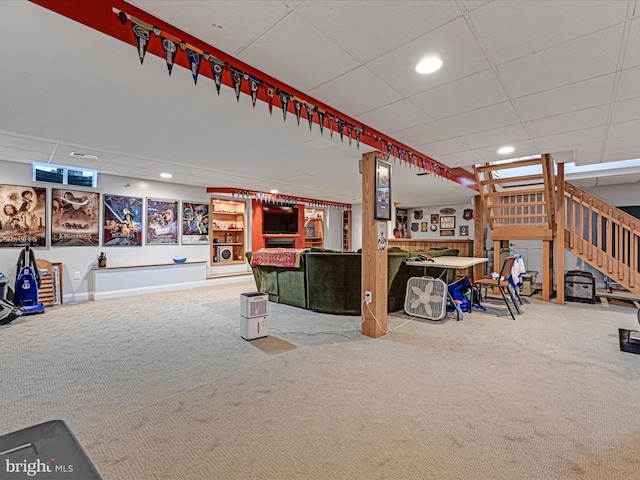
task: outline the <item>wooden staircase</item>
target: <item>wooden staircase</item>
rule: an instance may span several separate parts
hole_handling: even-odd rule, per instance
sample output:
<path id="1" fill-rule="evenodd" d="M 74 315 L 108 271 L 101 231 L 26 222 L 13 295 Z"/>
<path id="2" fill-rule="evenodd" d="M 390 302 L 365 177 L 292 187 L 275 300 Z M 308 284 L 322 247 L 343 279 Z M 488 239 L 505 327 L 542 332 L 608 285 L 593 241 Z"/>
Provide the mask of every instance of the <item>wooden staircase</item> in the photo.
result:
<path id="1" fill-rule="evenodd" d="M 558 229 L 564 224 L 564 232 L 559 232 L 558 241 L 564 236 L 564 248 L 583 260 L 609 278 L 640 297 L 640 265 L 638 255 L 640 231 L 640 220 L 611 205 L 568 182 L 563 182 L 558 189 L 558 194 L 565 199 L 559 207 L 565 211 L 559 220 Z"/>
<path id="2" fill-rule="evenodd" d="M 640 296 L 640 262 L 639 255 L 640 221 L 634 217 L 564 180 L 564 164 L 559 164 L 556 178 L 552 156 L 547 154 L 535 159 L 474 167 L 480 198 L 494 244 L 494 265 L 500 265 L 499 253 L 501 242 L 512 240 L 543 240 L 543 277 L 542 298 L 548 301 L 553 292 L 553 241 L 558 243 L 557 260 L 557 265 L 564 265 L 564 250 L 572 253 L 626 289 Z M 511 177 L 499 178 L 497 173 L 519 167 L 528 167 L 536 172 Z M 564 269 L 556 275 L 558 303 L 564 303 Z"/>

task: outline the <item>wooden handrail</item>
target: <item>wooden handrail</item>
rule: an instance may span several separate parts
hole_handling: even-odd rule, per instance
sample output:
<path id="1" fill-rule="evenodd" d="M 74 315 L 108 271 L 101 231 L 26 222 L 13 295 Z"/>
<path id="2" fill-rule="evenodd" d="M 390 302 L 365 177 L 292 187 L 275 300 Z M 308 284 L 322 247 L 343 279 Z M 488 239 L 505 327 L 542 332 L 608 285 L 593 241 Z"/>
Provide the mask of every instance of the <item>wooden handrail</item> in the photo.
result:
<path id="1" fill-rule="evenodd" d="M 640 296 L 640 266 L 638 262 L 638 249 L 640 242 L 639 220 L 634 217 L 568 182 L 564 182 L 564 204 L 566 208 L 565 225 L 560 225 L 566 231 L 565 247 L 612 279 Z"/>

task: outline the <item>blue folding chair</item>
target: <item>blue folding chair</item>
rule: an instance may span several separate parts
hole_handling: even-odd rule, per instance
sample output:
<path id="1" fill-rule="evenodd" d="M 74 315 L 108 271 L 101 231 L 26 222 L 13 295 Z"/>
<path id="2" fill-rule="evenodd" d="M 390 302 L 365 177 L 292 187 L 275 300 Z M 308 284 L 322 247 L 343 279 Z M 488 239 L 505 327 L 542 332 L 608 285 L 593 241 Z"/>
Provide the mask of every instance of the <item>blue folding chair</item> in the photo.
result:
<path id="1" fill-rule="evenodd" d="M 472 285 L 466 275 L 455 282 L 448 285 L 448 294 L 449 304 L 446 306 L 448 311 L 456 314 L 458 321 L 463 320 L 464 316 L 464 313 L 471 312 L 472 307 L 482 308 L 480 301 L 480 291 Z"/>

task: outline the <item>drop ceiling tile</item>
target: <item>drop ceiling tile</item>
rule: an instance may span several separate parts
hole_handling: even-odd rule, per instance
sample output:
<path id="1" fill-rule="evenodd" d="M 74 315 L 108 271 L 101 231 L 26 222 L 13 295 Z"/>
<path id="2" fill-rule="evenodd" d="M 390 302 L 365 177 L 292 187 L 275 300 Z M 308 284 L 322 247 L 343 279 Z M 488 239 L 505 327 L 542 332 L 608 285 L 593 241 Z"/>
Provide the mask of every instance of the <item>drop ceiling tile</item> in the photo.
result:
<path id="1" fill-rule="evenodd" d="M 140 157 L 135 157 L 124 155 L 119 155 L 112 159 L 109 163 L 109 165 L 118 166 L 131 166 L 137 168 L 154 169 L 152 170 L 165 171 L 162 169 L 166 168 L 165 162 L 142 158 Z"/>
<path id="2" fill-rule="evenodd" d="M 614 103 L 614 109 L 612 117 L 612 123 L 618 123 L 636 119 L 640 119 L 640 97 L 629 100 Z"/>
<path id="3" fill-rule="evenodd" d="M 482 161 L 482 159 L 478 154 L 470 150 L 465 151 L 457 153 L 443 155 L 439 155 L 435 160 L 447 166 L 452 168 L 463 165 L 470 165 L 478 163 Z"/>
<path id="4" fill-rule="evenodd" d="M 30 150 L 26 150 L 18 148 L 0 146 L 0 159 L 13 160 L 11 161 L 19 160 L 28 162 L 32 161 L 40 163 L 47 162 L 50 156 L 50 152 L 41 152 Z"/>
<path id="5" fill-rule="evenodd" d="M 572 0 L 563 2 L 525 1 L 493 2 L 471 13 L 470 16 L 492 58 L 498 65 L 563 43 L 599 30 L 606 26 L 615 24 L 625 20 L 627 6 L 626 2 L 612 1 L 601 1 L 595 2 L 587 0 L 579 1 Z"/>
<path id="6" fill-rule="evenodd" d="M 617 93 L 616 102 L 633 99 L 639 97 L 640 97 L 640 67 L 634 67 L 622 71 L 620 79 L 619 88 Z"/>
<path id="7" fill-rule="evenodd" d="M 476 9 L 491 2 L 493 0 L 462 0 L 461 3 L 463 4 L 466 11 L 471 11 Z"/>
<path id="8" fill-rule="evenodd" d="M 615 150 L 607 148 L 604 153 L 603 157 L 603 161 L 608 162 L 626 160 L 640 159 L 640 146 L 618 149 Z"/>
<path id="9" fill-rule="evenodd" d="M 596 127 L 587 129 L 536 138 L 535 137 L 534 142 L 541 151 L 546 151 L 555 150 L 564 147 L 572 148 L 576 144 L 589 143 L 598 141 L 602 141 L 605 131 L 605 127 Z"/>
<path id="10" fill-rule="evenodd" d="M 536 120 L 525 122 L 530 133 L 535 138 L 570 131 L 578 130 L 605 125 L 607 121 L 609 105 L 601 106 Z"/>
<path id="11" fill-rule="evenodd" d="M 428 123 L 396 131 L 390 133 L 393 138 L 408 145 L 417 145 L 430 143 L 451 138 L 455 136 L 448 130 L 444 128 L 436 122 L 430 122 Z"/>
<path id="12" fill-rule="evenodd" d="M 569 180 L 570 182 L 580 188 L 584 189 L 594 187 L 596 186 L 597 178 L 587 178 L 585 179 L 573 179 Z"/>
<path id="13" fill-rule="evenodd" d="M 383 132 L 387 132 L 396 131 L 412 127 L 433 121 L 434 120 L 408 100 L 402 100 L 356 116 L 355 118 L 374 129 Z"/>
<path id="14" fill-rule="evenodd" d="M 245 45 L 266 31 L 280 19 L 289 13 L 300 1 L 286 1 L 264 0 L 259 2 L 242 0 L 234 0 L 209 2 L 203 1 L 191 2 L 195 7 L 185 7 L 185 2 L 178 2 L 151 0 L 129 0 L 129 2 L 177 27 L 227 53 L 234 54 Z"/>
<path id="15" fill-rule="evenodd" d="M 637 129 L 635 135 L 615 138 L 609 138 L 606 143 L 605 146 L 606 151 L 610 151 L 631 148 L 640 147 L 640 134 Z"/>
<path id="16" fill-rule="evenodd" d="M 309 94 L 313 97 L 328 105 L 338 105 L 341 112 L 351 116 L 374 110 L 382 106 L 396 102 L 402 99 L 401 95 L 378 77 L 367 68 L 362 66 L 336 78 L 310 91 Z"/>
<path id="17" fill-rule="evenodd" d="M 598 142 L 593 142 L 580 144 L 576 145 L 575 148 L 579 154 L 596 153 L 600 153 L 602 149 L 602 141 L 596 141 Z"/>
<path id="18" fill-rule="evenodd" d="M 565 86 L 515 99 L 516 106 L 523 120 L 533 120 L 610 103 L 615 75 L 610 74 Z"/>
<path id="19" fill-rule="evenodd" d="M 637 135 L 640 135 L 640 119 L 630 121 L 612 124 L 611 124 L 609 128 L 608 138 L 611 139 L 622 137 Z"/>
<path id="20" fill-rule="evenodd" d="M 411 1 L 377 1 L 373 9 L 370 2 L 314 1 L 304 3 L 296 8 L 296 12 L 355 57 L 364 62 L 368 61 L 437 28 L 460 16 L 461 12 L 453 1 L 440 1 L 419 2 Z"/>
<path id="21" fill-rule="evenodd" d="M 602 159 L 602 152 L 592 152 L 590 153 L 578 153 L 576 160 L 576 165 L 589 165 L 594 164 L 601 163 Z"/>
<path id="22" fill-rule="evenodd" d="M 521 140 L 523 141 L 511 142 L 508 143 L 515 148 L 514 152 L 508 155 L 513 158 L 539 154 L 539 153 L 531 140 Z M 474 151 L 485 160 L 495 160 L 504 159 L 506 156 L 498 154 L 496 146 L 491 147 L 477 148 Z"/>
<path id="23" fill-rule="evenodd" d="M 498 68 L 511 95 L 515 97 L 520 97 L 615 72 L 623 27 L 618 25 L 543 51 L 535 53 L 501 65 Z"/>
<path id="24" fill-rule="evenodd" d="M 56 145 L 56 142 L 12 133 L 0 131 L 0 145 L 13 148 L 17 150 L 21 150 L 45 153 L 52 153 Z"/>
<path id="25" fill-rule="evenodd" d="M 416 146 L 416 148 L 430 157 L 435 158 L 441 155 L 445 155 L 453 153 L 458 153 L 470 150 L 466 145 L 456 138 L 450 139 Z"/>
<path id="26" fill-rule="evenodd" d="M 597 185 L 600 186 L 616 185 L 623 184 L 636 183 L 640 181 L 640 174 L 625 174 L 627 175 L 600 176 L 597 180 Z"/>
<path id="27" fill-rule="evenodd" d="M 511 145 L 516 142 L 523 140 L 528 139 L 529 135 L 521 123 L 511 125 L 468 135 L 460 136 L 460 140 L 473 149 L 479 149 L 485 147 L 491 147 L 495 152 L 500 146 Z"/>
<path id="28" fill-rule="evenodd" d="M 455 136 L 461 136 L 494 129 L 518 123 L 519 120 L 510 102 L 507 101 L 454 116 L 441 120 L 438 123 L 444 128 L 450 131 Z"/>
<path id="29" fill-rule="evenodd" d="M 396 88 L 402 94 L 406 96 L 413 95 L 487 69 L 489 65 L 464 20 L 460 18 L 445 25 L 368 63 L 367 66 L 381 78 Z M 429 75 L 421 75 L 415 72 L 415 66 L 421 59 L 433 55 L 440 57 L 444 61 L 441 69 Z"/>
<path id="30" fill-rule="evenodd" d="M 409 98 L 413 103 L 436 120 L 495 104 L 509 99 L 500 85 L 493 71 L 490 69 L 449 83 L 432 89 Z"/>
<path id="31" fill-rule="evenodd" d="M 631 67 L 640 65 L 640 18 L 635 18 L 631 23 L 630 32 L 625 56 L 623 64 L 623 70 Z"/>
<path id="32" fill-rule="evenodd" d="M 287 84 L 301 91 L 308 91 L 359 66 L 359 62 L 320 32 L 300 16 L 293 12 L 284 18 L 244 50 L 239 56 L 241 60 L 253 66 Z"/>

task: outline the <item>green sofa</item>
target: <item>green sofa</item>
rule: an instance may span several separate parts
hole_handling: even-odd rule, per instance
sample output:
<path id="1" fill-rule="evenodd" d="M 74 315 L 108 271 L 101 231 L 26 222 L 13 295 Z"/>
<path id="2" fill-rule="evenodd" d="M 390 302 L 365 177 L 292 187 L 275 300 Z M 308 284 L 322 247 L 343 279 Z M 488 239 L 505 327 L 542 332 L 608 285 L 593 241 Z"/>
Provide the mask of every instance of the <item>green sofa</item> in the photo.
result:
<path id="1" fill-rule="evenodd" d="M 360 315 L 362 297 L 361 292 L 361 252 L 341 252 L 316 248 L 311 248 L 301 254 L 300 268 L 258 266 L 251 266 L 258 291 L 269 294 L 268 300 L 324 313 L 351 315 Z M 459 251 L 455 249 L 436 249 L 425 251 L 408 252 L 393 246 L 388 251 L 388 312 L 397 311 L 403 308 L 407 282 L 410 275 L 416 274 L 403 261 L 422 253 L 434 256 L 453 255 L 457 256 Z M 246 252 L 246 258 L 251 262 L 252 252 Z"/>

